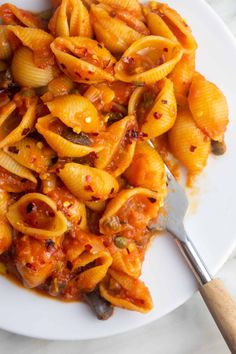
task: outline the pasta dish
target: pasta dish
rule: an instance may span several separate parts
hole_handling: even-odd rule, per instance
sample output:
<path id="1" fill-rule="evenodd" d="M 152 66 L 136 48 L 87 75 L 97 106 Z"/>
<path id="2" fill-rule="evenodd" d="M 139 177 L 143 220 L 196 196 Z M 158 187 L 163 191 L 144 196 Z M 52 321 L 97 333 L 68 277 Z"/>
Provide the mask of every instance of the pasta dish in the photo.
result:
<path id="1" fill-rule="evenodd" d="M 144 313 L 151 311 L 153 304 L 149 290 L 140 277 L 145 254 L 154 236 L 153 222 L 162 211 L 167 191 L 165 163 L 175 176 L 179 177 L 180 165 L 187 171 L 187 185 L 191 185 L 206 165 L 209 154 L 222 155 L 225 151 L 224 135 L 228 124 L 228 109 L 226 99 L 218 87 L 195 69 L 197 43 L 189 26 L 177 11 L 166 4 L 152 1 L 142 4 L 135 0 L 52 0 L 49 10 L 36 14 L 7 3 L 0 6 L 0 253 L 0 273 L 12 276 L 25 286 L 65 301 L 83 301 L 89 304 L 99 319 L 109 319 L 115 306 Z"/>

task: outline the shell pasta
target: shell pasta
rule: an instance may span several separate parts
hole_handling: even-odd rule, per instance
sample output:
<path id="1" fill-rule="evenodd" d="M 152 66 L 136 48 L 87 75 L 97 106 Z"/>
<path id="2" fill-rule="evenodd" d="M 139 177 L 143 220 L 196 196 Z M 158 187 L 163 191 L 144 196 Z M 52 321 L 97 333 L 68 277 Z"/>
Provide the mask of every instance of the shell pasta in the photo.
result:
<path id="1" fill-rule="evenodd" d="M 177 11 L 166 4 L 153 1 L 142 3 L 137 0 L 51 0 L 52 9 L 43 13 L 33 13 L 9 3 L 0 5 L 0 265 L 26 287 L 65 301 L 82 301 L 90 305 L 99 319 L 109 319 L 115 306 L 145 314 L 153 309 L 153 301 L 147 286 L 140 278 L 146 254 L 154 236 L 153 228 L 163 211 L 168 185 L 165 162 L 175 176 L 179 170 L 187 172 L 187 185 L 191 186 L 207 164 L 210 153 L 221 156 L 225 151 L 224 136 L 229 122 L 227 101 L 220 89 L 197 71 L 196 52 L 198 46 L 190 27 Z"/>

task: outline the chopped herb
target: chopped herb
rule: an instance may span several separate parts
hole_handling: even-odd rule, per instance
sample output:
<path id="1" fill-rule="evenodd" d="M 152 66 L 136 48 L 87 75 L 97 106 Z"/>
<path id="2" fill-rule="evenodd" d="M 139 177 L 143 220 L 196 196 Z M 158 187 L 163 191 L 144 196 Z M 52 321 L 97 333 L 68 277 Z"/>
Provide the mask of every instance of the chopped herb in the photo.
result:
<path id="1" fill-rule="evenodd" d="M 125 116 L 120 112 L 111 112 L 110 111 L 109 116 L 107 124 L 108 126 L 122 119 Z"/>
<path id="2" fill-rule="evenodd" d="M 164 99 L 161 101 L 163 104 L 167 104 L 168 102 L 168 101 Z"/>
<path id="3" fill-rule="evenodd" d="M 65 132 L 64 131 L 62 137 L 69 141 L 75 144 L 83 145 L 87 146 L 91 146 L 92 144 L 92 142 L 88 134 L 82 132 L 78 134 L 75 133 L 71 128 L 67 128 Z"/>
<path id="4" fill-rule="evenodd" d="M 155 100 L 155 94 L 153 92 L 147 91 L 145 92 L 144 93 L 142 99 L 142 105 L 144 108 L 148 108 L 152 106 Z"/>

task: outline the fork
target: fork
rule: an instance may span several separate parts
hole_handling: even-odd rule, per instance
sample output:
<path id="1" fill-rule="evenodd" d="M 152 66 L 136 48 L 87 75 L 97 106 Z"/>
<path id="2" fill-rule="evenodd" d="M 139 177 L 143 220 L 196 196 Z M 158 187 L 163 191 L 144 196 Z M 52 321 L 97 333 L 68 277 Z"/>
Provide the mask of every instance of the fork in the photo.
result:
<path id="1" fill-rule="evenodd" d="M 184 218 L 188 208 L 189 203 L 185 191 L 179 184 L 166 166 L 167 174 L 168 193 L 164 204 L 165 214 L 160 215 L 154 228 L 168 231 L 173 236 L 175 241 L 195 276 L 198 282 L 201 295 L 231 352 L 236 354 L 236 304 L 224 286 L 221 280 L 212 277 L 207 268 L 186 232 L 184 225 Z M 152 143 L 149 140 L 149 144 L 154 147 Z"/>

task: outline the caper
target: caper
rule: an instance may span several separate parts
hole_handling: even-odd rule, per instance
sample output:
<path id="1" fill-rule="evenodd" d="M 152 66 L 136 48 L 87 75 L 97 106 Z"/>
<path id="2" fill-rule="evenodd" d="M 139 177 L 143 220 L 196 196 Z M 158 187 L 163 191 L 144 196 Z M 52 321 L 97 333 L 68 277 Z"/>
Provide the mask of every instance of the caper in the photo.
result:
<path id="1" fill-rule="evenodd" d="M 223 155 L 226 151 L 226 145 L 224 141 L 222 142 L 212 140 L 211 143 L 211 149 L 213 154 L 219 156 L 219 155 Z"/>
<path id="2" fill-rule="evenodd" d="M 127 248 L 128 244 L 128 242 L 127 238 L 121 236 L 117 236 L 115 239 L 115 243 L 116 247 L 123 249 L 123 248 Z"/>
<path id="3" fill-rule="evenodd" d="M 52 18 L 52 9 L 47 9 L 49 10 L 42 11 L 39 15 L 42 19 L 47 21 L 50 20 L 51 16 Z"/>
<path id="4" fill-rule="evenodd" d="M 28 89 L 30 90 L 25 90 L 21 92 L 21 96 L 26 97 L 33 97 L 35 94 L 34 90 L 32 90 Z"/>

